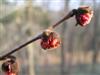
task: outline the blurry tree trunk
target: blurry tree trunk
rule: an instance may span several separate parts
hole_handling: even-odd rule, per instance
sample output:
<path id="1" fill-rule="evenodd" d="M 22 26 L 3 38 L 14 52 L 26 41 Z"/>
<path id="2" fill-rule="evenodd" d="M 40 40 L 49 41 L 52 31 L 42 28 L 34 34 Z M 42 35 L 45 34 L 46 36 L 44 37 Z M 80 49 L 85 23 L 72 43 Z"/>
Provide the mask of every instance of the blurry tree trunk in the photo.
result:
<path id="1" fill-rule="evenodd" d="M 80 39 L 84 40 L 82 42 L 82 51 L 83 49 L 82 54 L 85 54 L 83 55 L 83 59 L 82 59 L 82 55 L 78 54 L 80 55 L 79 61 L 78 62 L 80 63 L 79 67 L 81 67 L 79 68 L 84 70 L 84 66 L 81 66 L 86 63 L 87 59 L 87 58 L 89 47 L 90 46 L 88 36 L 90 38 L 89 32 L 90 30 L 88 27 L 84 30 L 86 30 L 83 34 L 82 32 L 83 38 Z M 81 0 L 80 1 L 80 6 L 84 6 L 86 1 L 84 0 L 85 1 Z M 81 65 L 81 63 L 82 63 L 84 64 Z M 80 42 L 81 42 L 81 41 L 80 40 Z M 82 60 L 82 62 L 81 61 Z"/>
<path id="2" fill-rule="evenodd" d="M 98 27 L 99 23 L 99 16 L 100 14 L 96 6 L 96 0 L 93 0 L 94 6 L 94 26 L 93 24 L 94 28 L 94 33 L 93 31 L 94 34 L 92 39 L 92 43 L 90 44 L 92 44 L 92 48 L 94 53 L 93 54 L 92 62 L 93 64 L 93 68 L 92 72 L 94 72 L 96 63 L 97 63 L 97 60 L 96 60 L 98 56 L 97 42 L 98 30 L 99 25 Z"/>
<path id="3" fill-rule="evenodd" d="M 73 50 L 74 45 L 75 41 L 74 43 L 75 37 L 75 32 L 74 27 L 73 25 L 70 29 L 68 35 L 67 33 L 68 38 L 67 43 L 68 41 L 68 45 L 67 48 L 64 49 L 67 49 L 68 54 L 69 52 L 69 57 L 67 61 L 68 61 L 67 66 L 67 70 L 68 68 L 67 73 L 69 75 L 71 75 L 72 70 L 73 58 L 74 51 Z M 67 0 L 65 5 L 68 7 L 70 0 L 69 1 L 69 3 Z M 72 20 L 71 22 L 73 22 Z M 70 22 L 70 24 L 71 24 L 71 23 Z"/>
<path id="4" fill-rule="evenodd" d="M 28 57 L 29 61 L 28 59 L 29 63 L 29 75 L 35 75 L 34 62 L 34 49 L 35 51 L 34 46 L 32 42 L 31 44 L 27 46 L 28 52 Z M 32 20 L 32 13 L 33 15 L 32 11 L 33 9 L 32 4 L 32 0 L 27 0 L 29 1 L 26 0 L 28 13 L 28 22 L 30 35 L 34 34 L 33 33 L 33 30 L 30 28 L 34 26 L 31 25 L 33 25 Z"/>
<path id="5" fill-rule="evenodd" d="M 73 27 L 72 27 L 68 35 L 68 44 L 67 49 L 66 47 L 68 54 L 69 52 L 69 56 L 67 66 L 68 64 L 67 69 L 68 67 L 67 74 L 70 75 L 71 75 L 72 68 L 73 60 L 73 56 L 74 52 L 73 49 L 75 41 L 74 43 L 75 38 L 74 40 L 75 35 L 75 31 L 74 31 Z"/>
<path id="6" fill-rule="evenodd" d="M 17 10 L 16 15 L 16 17 L 15 21 L 17 25 L 20 25 L 21 24 L 21 20 L 20 13 L 21 15 L 21 10 Z"/>
<path id="7" fill-rule="evenodd" d="M 65 52 L 64 47 L 65 35 L 64 37 L 65 33 L 67 23 L 66 25 L 65 21 L 62 26 L 62 30 L 61 35 L 62 33 L 61 37 L 62 35 L 62 40 L 61 53 L 61 75 L 65 75 L 65 70 L 64 72 L 65 68 L 64 70 L 65 66 Z"/>
<path id="8" fill-rule="evenodd" d="M 65 63 L 65 48 L 66 50 L 64 43 L 65 45 L 65 39 L 66 41 L 65 34 L 66 34 L 67 22 L 64 22 L 62 26 L 61 34 L 62 38 L 62 42 L 61 51 L 61 75 L 66 75 L 65 71 L 66 73 L 65 66 L 66 66 Z M 65 6 L 64 11 L 65 13 L 67 9 L 68 11 L 69 4 L 69 0 L 65 0 Z"/>

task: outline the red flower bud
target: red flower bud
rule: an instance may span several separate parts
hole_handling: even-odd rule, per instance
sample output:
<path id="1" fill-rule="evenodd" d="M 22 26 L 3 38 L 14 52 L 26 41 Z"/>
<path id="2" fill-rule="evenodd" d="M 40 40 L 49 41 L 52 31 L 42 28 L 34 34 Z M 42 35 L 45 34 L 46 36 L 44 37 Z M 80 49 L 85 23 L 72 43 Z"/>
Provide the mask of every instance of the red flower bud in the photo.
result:
<path id="1" fill-rule="evenodd" d="M 16 57 L 15 59 L 12 55 L 11 58 L 7 58 L 3 64 L 2 65 L 2 71 L 7 75 L 17 75 L 18 71 L 18 65 L 16 61 Z"/>
<path id="2" fill-rule="evenodd" d="M 93 15 L 93 12 L 90 7 L 86 6 L 82 7 L 79 7 L 76 11 L 75 15 L 77 23 L 78 24 L 82 26 L 85 26 L 90 23 L 91 19 Z"/>
<path id="3" fill-rule="evenodd" d="M 41 46 L 43 49 L 47 49 L 56 48 L 60 45 L 61 41 L 59 37 L 55 32 L 48 30 L 47 30 L 43 32 L 43 35 L 41 39 Z"/>

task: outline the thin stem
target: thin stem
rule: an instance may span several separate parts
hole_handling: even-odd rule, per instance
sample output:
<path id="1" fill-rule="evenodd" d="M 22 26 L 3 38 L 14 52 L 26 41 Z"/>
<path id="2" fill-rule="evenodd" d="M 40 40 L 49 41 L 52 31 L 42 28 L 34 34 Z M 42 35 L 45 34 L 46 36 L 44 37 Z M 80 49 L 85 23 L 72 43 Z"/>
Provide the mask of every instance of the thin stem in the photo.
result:
<path id="1" fill-rule="evenodd" d="M 17 51 L 18 51 L 22 48 L 33 42 L 34 42 L 39 39 L 41 38 L 42 34 L 39 35 L 31 40 L 23 44 L 12 50 L 6 54 L 0 57 L 0 60 L 5 60 L 5 58 L 9 56 Z M 65 16 L 63 17 L 65 18 L 63 18 L 55 24 L 48 28 L 50 29 L 50 28 L 54 29 L 56 27 L 64 21 L 67 20 L 74 15 L 73 10 L 70 12 Z"/>
<path id="2" fill-rule="evenodd" d="M 71 12 L 70 12 L 59 21 L 55 24 L 48 28 L 52 28 L 53 29 L 59 25 L 66 20 L 67 20 L 74 15 L 73 9 Z"/>
<path id="3" fill-rule="evenodd" d="M 36 40 L 40 39 L 42 35 L 41 34 L 31 40 L 23 44 L 12 50 L 6 54 L 0 57 L 0 60 L 4 60 L 4 59 L 17 51 L 22 50 L 20 49 L 31 43 L 36 41 Z"/>

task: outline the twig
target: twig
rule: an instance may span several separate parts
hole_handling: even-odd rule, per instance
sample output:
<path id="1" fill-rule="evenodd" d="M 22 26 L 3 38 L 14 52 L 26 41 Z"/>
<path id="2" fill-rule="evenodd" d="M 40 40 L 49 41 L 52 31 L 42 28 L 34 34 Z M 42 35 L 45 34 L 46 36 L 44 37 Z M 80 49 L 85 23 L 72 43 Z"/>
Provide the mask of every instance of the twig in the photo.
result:
<path id="1" fill-rule="evenodd" d="M 0 60 L 4 60 L 4 59 L 17 51 L 22 50 L 20 49 L 31 43 L 36 41 L 37 40 L 41 38 L 41 34 L 31 40 L 23 44 L 12 50 L 6 54 L 0 57 Z"/>
<path id="2" fill-rule="evenodd" d="M 18 51 L 22 48 L 33 42 L 34 42 L 39 39 L 41 38 L 42 34 L 39 35 L 31 40 L 23 44 L 12 50 L 6 54 L 0 57 L 0 60 L 5 60 L 5 58 L 9 56 L 17 51 Z M 55 24 L 49 27 L 48 29 L 51 29 L 49 28 L 53 29 L 63 22 L 63 21 L 67 20 L 74 15 L 73 11 L 69 12 L 66 16 L 63 17 L 65 18 L 63 18 Z"/>
<path id="3" fill-rule="evenodd" d="M 49 27 L 50 28 L 54 29 L 56 27 L 66 20 L 67 20 L 74 15 L 73 9 L 71 12 L 70 12 L 59 21 L 55 24 Z"/>

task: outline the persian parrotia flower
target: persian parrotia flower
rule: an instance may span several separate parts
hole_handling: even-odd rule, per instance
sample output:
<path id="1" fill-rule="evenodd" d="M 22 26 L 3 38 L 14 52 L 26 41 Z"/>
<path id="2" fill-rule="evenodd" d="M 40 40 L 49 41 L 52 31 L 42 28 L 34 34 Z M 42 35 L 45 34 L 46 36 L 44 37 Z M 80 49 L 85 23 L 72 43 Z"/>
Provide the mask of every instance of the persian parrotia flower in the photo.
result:
<path id="1" fill-rule="evenodd" d="M 14 61 L 14 60 L 8 59 L 10 60 L 6 60 L 2 65 L 2 69 L 3 71 L 6 75 L 17 75 L 18 71 L 18 66 L 17 62 Z"/>
<path id="2" fill-rule="evenodd" d="M 47 30 L 43 32 L 43 37 L 41 39 L 41 46 L 43 49 L 47 49 L 56 48 L 60 45 L 61 41 L 58 35 L 54 32 L 50 30 Z"/>
<path id="3" fill-rule="evenodd" d="M 90 23 L 91 19 L 93 15 L 93 13 L 92 9 L 88 6 L 83 6 L 85 7 L 79 7 L 76 11 L 75 16 L 77 21 L 77 25 L 78 24 L 82 26 L 85 26 Z"/>

